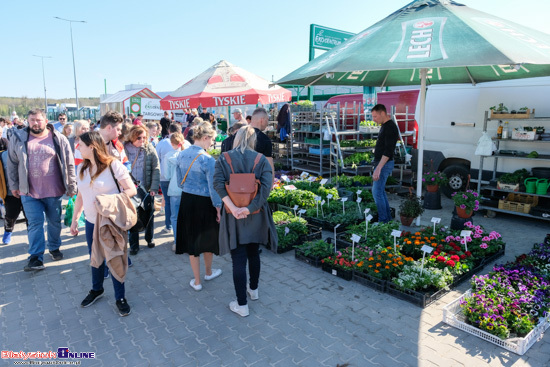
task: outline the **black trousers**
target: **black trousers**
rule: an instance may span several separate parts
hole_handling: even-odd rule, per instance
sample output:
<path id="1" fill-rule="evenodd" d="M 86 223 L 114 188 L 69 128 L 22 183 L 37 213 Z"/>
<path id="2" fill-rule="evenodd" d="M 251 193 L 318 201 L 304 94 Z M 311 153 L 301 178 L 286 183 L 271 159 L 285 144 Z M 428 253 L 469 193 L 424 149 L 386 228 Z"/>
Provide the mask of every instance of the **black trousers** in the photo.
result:
<path id="1" fill-rule="evenodd" d="M 25 216 L 23 207 L 20 199 L 13 196 L 7 195 L 4 201 L 6 212 L 4 223 L 4 228 L 6 232 L 12 232 L 14 228 L 16 221 L 22 211 Z"/>
<path id="2" fill-rule="evenodd" d="M 252 290 L 256 290 L 258 287 L 260 271 L 261 266 L 259 252 L 259 244 L 248 244 L 246 245 L 238 245 L 237 249 L 231 250 L 231 254 L 233 266 L 233 278 L 238 304 L 242 306 L 247 304 L 246 286 L 247 284 L 246 267 L 248 261 L 249 274 L 250 280 L 249 285 Z"/>

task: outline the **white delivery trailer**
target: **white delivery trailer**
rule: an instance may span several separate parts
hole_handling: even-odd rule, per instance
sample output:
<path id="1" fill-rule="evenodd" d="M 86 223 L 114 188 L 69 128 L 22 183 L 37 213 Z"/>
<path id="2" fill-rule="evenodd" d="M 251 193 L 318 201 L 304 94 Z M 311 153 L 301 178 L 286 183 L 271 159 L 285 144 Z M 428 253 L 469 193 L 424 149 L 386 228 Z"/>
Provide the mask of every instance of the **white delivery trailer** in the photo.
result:
<path id="1" fill-rule="evenodd" d="M 426 113 L 424 135 L 424 172 L 431 168 L 445 172 L 451 181 L 442 191 L 448 196 L 453 192 L 465 188 L 468 173 L 477 181 L 481 157 L 475 155 L 477 143 L 482 134 L 485 120 L 485 112 L 493 106 L 498 106 L 501 102 L 511 110 L 518 110 L 525 106 L 535 110 L 535 117 L 548 117 L 548 120 L 532 120 L 508 119 L 511 128 L 540 124 L 546 125 L 546 132 L 550 131 L 550 77 L 486 83 L 475 85 L 433 85 L 428 88 L 426 100 Z M 535 166 L 550 166 L 550 162 L 521 159 L 498 159 L 497 173 L 511 172 L 523 168 L 530 169 Z M 532 145 L 514 142 L 504 147 L 502 143 L 499 149 L 510 149 L 528 152 L 534 150 Z M 492 178 L 493 164 L 492 159 L 485 159 L 483 174 L 483 181 Z M 487 129 L 489 136 L 496 137 L 498 120 L 487 121 Z M 537 144 L 536 150 L 542 154 L 550 154 L 550 142 L 546 144 Z M 418 121 L 419 106 L 417 104 L 416 111 Z M 476 185 L 470 185 L 473 189 Z"/>

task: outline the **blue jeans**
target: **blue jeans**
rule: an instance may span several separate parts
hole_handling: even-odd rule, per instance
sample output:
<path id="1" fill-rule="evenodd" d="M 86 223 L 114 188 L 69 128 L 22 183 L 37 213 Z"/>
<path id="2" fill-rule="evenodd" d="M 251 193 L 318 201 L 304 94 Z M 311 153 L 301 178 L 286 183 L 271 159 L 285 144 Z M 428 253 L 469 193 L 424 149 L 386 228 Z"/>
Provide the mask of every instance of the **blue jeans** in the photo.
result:
<path id="1" fill-rule="evenodd" d="M 259 253 L 259 244 L 249 244 L 245 245 L 238 245 L 236 249 L 231 250 L 231 254 L 233 266 L 233 278 L 238 304 L 242 306 L 247 304 L 246 283 L 247 278 L 246 275 L 246 265 L 248 260 L 250 283 L 250 288 L 256 290 L 258 286 L 261 265 Z"/>
<path id="2" fill-rule="evenodd" d="M 394 166 L 394 161 L 392 160 L 387 162 L 381 170 L 379 180 L 377 181 L 373 181 L 373 187 L 372 191 L 375 202 L 377 206 L 378 218 L 379 222 L 385 223 L 390 222 L 392 218 L 389 204 L 385 189 L 387 178 L 392 174 Z"/>
<path id="3" fill-rule="evenodd" d="M 171 224 L 173 231 L 174 239 L 174 243 L 176 242 L 177 222 L 177 221 L 179 210 L 181 200 L 181 196 L 170 196 L 169 199 L 170 204 L 172 212 L 171 217 Z"/>
<path id="4" fill-rule="evenodd" d="M 171 209 L 172 209 L 171 205 L 170 198 L 168 195 L 168 189 L 170 181 L 160 181 L 160 187 L 164 198 L 165 206 L 164 205 L 165 211 L 165 224 L 166 228 L 171 229 L 172 229 L 171 216 Z"/>
<path id="5" fill-rule="evenodd" d="M 28 223 L 29 258 L 35 257 L 43 262 L 43 256 L 46 246 L 46 240 L 44 230 L 44 220 L 47 219 L 47 245 L 50 252 L 60 249 L 61 241 L 60 235 L 61 231 L 61 203 L 62 197 L 52 197 L 36 199 L 29 196 L 21 195 L 21 200 Z"/>
<path id="6" fill-rule="evenodd" d="M 105 273 L 105 269 L 106 265 L 105 260 L 99 268 L 91 267 L 92 273 L 92 289 L 95 291 L 103 290 L 103 285 Z M 115 299 L 119 300 L 125 297 L 125 288 L 124 283 L 122 283 L 117 280 L 111 275 L 112 280 L 115 294 Z M 89 255 L 91 256 L 93 238 L 94 224 L 86 221 L 85 225 L 86 239 L 88 247 Z"/>

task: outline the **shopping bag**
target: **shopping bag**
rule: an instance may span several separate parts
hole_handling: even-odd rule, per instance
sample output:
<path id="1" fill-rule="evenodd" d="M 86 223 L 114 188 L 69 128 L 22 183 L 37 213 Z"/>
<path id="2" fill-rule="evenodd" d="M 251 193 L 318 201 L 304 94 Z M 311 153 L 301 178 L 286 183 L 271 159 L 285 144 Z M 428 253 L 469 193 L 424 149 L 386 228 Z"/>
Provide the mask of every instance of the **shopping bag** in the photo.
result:
<path id="1" fill-rule="evenodd" d="M 496 146 L 491 139 L 487 133 L 488 132 L 483 132 L 483 134 L 479 139 L 475 153 L 475 155 L 484 156 L 491 156 L 496 149 Z"/>
<path id="2" fill-rule="evenodd" d="M 74 211 L 74 203 L 76 199 L 76 196 L 70 198 L 67 204 L 65 212 L 64 221 L 65 226 L 70 227 L 72 223 L 72 218 Z M 85 218 L 84 213 L 83 211 L 78 221 L 78 227 L 84 227 L 85 225 Z"/>

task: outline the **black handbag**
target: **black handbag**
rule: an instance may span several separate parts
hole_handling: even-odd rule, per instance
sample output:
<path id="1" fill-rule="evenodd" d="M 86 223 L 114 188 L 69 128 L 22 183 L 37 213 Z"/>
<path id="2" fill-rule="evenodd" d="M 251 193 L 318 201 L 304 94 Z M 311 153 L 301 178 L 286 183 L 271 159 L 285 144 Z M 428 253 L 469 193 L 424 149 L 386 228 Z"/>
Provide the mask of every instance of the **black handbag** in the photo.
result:
<path id="1" fill-rule="evenodd" d="M 137 194 L 130 198 L 132 203 L 136 209 L 137 215 L 137 223 L 128 231 L 134 233 L 138 232 L 142 232 L 145 230 L 153 216 L 154 213 L 153 208 L 153 199 L 148 192 L 139 182 L 136 186 Z M 122 192 L 119 185 L 118 181 L 115 177 L 111 166 L 109 164 L 109 168 L 116 185 L 119 192 Z M 130 173 L 130 176 L 136 185 L 136 182 Z"/>

